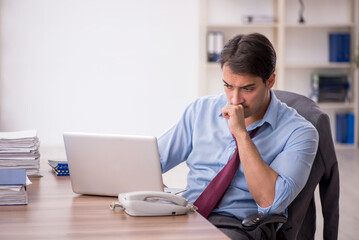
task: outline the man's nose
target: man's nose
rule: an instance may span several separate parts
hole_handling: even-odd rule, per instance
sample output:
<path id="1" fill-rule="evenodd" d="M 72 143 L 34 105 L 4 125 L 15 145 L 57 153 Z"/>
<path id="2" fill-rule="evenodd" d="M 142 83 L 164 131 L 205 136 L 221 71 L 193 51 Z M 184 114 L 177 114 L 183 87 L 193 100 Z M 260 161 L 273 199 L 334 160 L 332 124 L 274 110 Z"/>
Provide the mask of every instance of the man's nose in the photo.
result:
<path id="1" fill-rule="evenodd" d="M 233 91 L 232 99 L 230 100 L 232 100 L 231 104 L 236 105 L 242 104 L 244 101 L 244 100 L 240 93 L 240 89 L 237 89 Z"/>

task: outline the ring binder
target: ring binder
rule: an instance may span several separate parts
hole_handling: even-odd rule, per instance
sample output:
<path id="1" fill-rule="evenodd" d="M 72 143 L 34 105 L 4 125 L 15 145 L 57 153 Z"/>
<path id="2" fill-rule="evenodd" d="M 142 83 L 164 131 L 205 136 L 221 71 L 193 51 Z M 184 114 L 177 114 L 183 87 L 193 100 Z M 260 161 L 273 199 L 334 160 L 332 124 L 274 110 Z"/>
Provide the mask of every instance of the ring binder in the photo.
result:
<path id="1" fill-rule="evenodd" d="M 59 176 L 66 176 L 70 175 L 67 161 L 62 161 L 48 160 L 48 163 L 52 168 L 58 177 Z"/>

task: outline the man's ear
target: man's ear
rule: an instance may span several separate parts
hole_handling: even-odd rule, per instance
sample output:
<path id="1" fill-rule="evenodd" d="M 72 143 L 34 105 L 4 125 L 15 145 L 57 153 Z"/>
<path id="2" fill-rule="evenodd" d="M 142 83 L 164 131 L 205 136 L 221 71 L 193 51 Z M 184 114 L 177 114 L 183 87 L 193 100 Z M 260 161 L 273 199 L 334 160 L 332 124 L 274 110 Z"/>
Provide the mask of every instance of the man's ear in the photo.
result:
<path id="1" fill-rule="evenodd" d="M 272 88 L 274 86 L 275 82 L 275 77 L 276 77 L 275 73 L 272 73 L 268 80 L 266 82 L 266 86 L 268 90 Z"/>

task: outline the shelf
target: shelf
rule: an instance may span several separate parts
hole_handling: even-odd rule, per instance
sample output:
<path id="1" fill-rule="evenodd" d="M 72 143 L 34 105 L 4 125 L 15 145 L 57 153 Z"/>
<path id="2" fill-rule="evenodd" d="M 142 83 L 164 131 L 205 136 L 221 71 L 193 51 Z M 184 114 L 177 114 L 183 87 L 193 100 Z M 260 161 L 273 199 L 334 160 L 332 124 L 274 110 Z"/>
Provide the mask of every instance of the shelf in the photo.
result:
<path id="1" fill-rule="evenodd" d="M 354 103 L 332 102 L 334 103 L 318 103 L 318 105 L 321 109 L 325 110 L 329 110 L 346 109 L 354 109 L 355 106 Z"/>
<path id="2" fill-rule="evenodd" d="M 205 64 L 205 68 L 206 67 L 209 69 L 220 69 L 220 63 L 212 62 L 206 62 Z"/>
<path id="3" fill-rule="evenodd" d="M 316 69 L 320 68 L 325 69 L 349 69 L 353 66 L 352 65 L 351 63 L 290 63 L 283 66 L 287 69 Z M 208 69 L 216 68 L 220 67 L 220 64 L 215 62 L 206 62 L 205 65 Z"/>
<path id="4" fill-rule="evenodd" d="M 277 28 L 279 24 L 275 23 L 250 23 L 248 24 L 213 24 L 207 25 L 207 28 L 212 29 L 225 29 L 242 28 L 246 29 L 259 28 Z"/>
<path id="5" fill-rule="evenodd" d="M 354 144 L 347 144 L 334 142 L 334 145 L 335 149 L 340 149 L 342 150 L 345 149 L 343 150 L 348 149 L 354 149 L 356 148 Z"/>
<path id="6" fill-rule="evenodd" d="M 351 63 L 288 63 L 290 64 L 285 64 L 285 66 L 284 67 L 288 69 L 315 69 L 319 68 L 336 69 L 349 69 L 353 66 L 352 65 Z"/>
<path id="7" fill-rule="evenodd" d="M 202 37 L 204 43 L 206 38 L 206 31 L 223 31 L 225 43 L 234 35 L 258 32 L 266 36 L 273 44 L 277 52 L 276 83 L 275 88 L 298 93 L 307 96 L 311 95 L 311 78 L 313 73 L 342 74 L 350 76 L 350 102 L 338 102 L 318 103 L 319 107 L 330 116 L 331 128 L 335 134 L 335 115 L 345 111 L 352 112 L 355 117 L 355 144 L 336 144 L 337 148 L 349 149 L 358 147 L 359 130 L 359 87 L 358 76 L 359 72 L 352 62 L 329 62 L 330 57 L 329 46 L 329 34 L 336 32 L 350 32 L 351 50 L 351 58 L 355 55 L 359 41 L 359 0 L 337 1 L 330 1 L 329 4 L 326 0 L 306 1 L 306 10 L 304 15 L 306 23 L 302 24 L 298 23 L 298 0 L 279 0 L 271 1 L 261 0 L 261 4 L 267 5 L 258 9 L 258 4 L 244 1 L 201 0 L 205 17 L 201 23 Z M 220 64 L 206 61 L 206 47 L 203 43 L 200 67 L 200 82 L 199 87 L 201 96 L 211 94 L 218 91 L 222 85 L 217 82 L 221 72 Z M 260 23 L 246 23 L 240 16 L 249 15 L 273 15 L 274 22 Z"/>
<path id="8" fill-rule="evenodd" d="M 354 24 L 352 23 L 341 23 L 343 24 L 337 23 L 326 23 L 308 24 L 302 24 L 295 23 L 291 24 L 285 24 L 285 28 L 299 28 L 303 29 L 308 28 L 306 29 L 317 28 L 350 28 L 354 27 Z"/>

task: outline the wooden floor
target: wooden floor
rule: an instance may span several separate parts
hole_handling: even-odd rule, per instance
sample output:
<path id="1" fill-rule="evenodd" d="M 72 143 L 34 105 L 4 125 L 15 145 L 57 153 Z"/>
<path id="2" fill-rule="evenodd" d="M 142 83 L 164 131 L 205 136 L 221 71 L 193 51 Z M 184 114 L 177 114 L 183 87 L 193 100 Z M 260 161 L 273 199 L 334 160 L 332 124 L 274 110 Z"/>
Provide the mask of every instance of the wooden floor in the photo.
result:
<path id="1" fill-rule="evenodd" d="M 336 152 L 339 164 L 340 182 L 340 213 L 339 234 L 338 239 L 343 240 L 355 240 L 359 239 L 359 210 L 358 206 L 359 200 L 359 149 L 337 149 Z M 316 240 L 322 240 L 322 227 L 321 210 L 319 202 L 319 194 L 317 190 L 316 194 L 317 210 L 317 225 Z"/>

